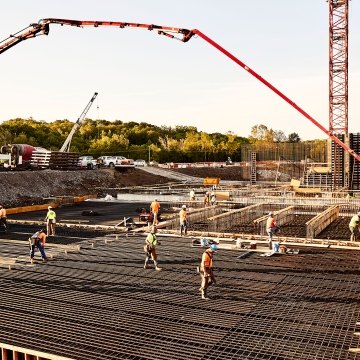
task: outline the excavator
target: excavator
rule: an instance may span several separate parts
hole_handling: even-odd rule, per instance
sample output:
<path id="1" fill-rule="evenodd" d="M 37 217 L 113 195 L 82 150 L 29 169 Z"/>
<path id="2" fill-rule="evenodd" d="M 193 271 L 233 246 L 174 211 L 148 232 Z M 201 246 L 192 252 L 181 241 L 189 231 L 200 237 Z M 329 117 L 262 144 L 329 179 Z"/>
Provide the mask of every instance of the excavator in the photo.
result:
<path id="1" fill-rule="evenodd" d="M 146 29 L 150 31 L 156 30 L 158 34 L 174 39 L 179 40 L 184 43 L 189 41 L 192 37 L 196 36 L 200 37 L 232 60 L 274 92 L 321 130 L 330 138 L 358 161 L 360 161 L 360 157 L 357 153 L 344 143 L 331 131 L 327 129 L 312 117 L 289 98 L 243 62 L 203 33 L 197 29 L 188 29 L 150 24 L 104 21 L 73 20 L 53 18 L 46 18 L 38 21 L 38 23 L 34 23 L 14 34 L 9 36 L 8 38 L 0 42 L 0 54 L 11 48 L 22 41 L 42 35 L 48 35 L 49 33 L 51 24 L 59 24 L 62 26 L 66 25 L 78 27 L 94 27 L 109 26 L 122 29 L 128 27 Z"/>

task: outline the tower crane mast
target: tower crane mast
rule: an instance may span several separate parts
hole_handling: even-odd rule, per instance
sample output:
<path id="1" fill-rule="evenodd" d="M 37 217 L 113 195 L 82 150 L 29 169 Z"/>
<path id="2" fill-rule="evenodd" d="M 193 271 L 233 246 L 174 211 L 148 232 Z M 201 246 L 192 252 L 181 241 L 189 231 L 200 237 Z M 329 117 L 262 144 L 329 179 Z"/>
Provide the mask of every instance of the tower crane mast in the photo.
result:
<path id="1" fill-rule="evenodd" d="M 60 150 L 60 152 L 69 152 L 72 138 L 77 129 L 80 127 L 86 115 L 93 103 L 98 94 L 99 93 L 95 92 L 88 104 L 86 106 L 74 125 L 67 137 L 65 141 Z"/>

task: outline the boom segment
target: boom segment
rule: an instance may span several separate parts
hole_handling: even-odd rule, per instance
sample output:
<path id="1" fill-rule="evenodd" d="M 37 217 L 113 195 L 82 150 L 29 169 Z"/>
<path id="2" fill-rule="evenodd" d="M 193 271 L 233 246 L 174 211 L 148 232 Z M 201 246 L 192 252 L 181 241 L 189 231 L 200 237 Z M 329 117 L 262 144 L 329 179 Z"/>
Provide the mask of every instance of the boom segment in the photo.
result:
<path id="1" fill-rule="evenodd" d="M 36 24 L 32 24 L 28 27 L 0 42 L 0 54 L 22 41 L 42 34 L 47 36 L 49 32 L 49 24 L 55 24 L 66 25 L 78 27 L 92 27 L 109 26 L 121 28 L 129 27 L 146 29 L 151 31 L 156 30 L 159 35 L 162 35 L 185 42 L 189 41 L 194 35 L 197 35 L 220 51 L 240 66 L 274 92 L 309 120 L 346 151 L 357 160 L 360 161 L 360 156 L 348 146 L 335 136 L 332 131 L 328 130 L 274 86 L 258 74 L 248 66 L 207 36 L 200 31 L 196 29 L 191 30 L 183 28 L 156 25 L 152 24 L 131 23 L 125 22 L 76 20 L 49 18 L 47 19 L 42 19 Z M 175 34 L 183 35 L 179 38 Z"/>

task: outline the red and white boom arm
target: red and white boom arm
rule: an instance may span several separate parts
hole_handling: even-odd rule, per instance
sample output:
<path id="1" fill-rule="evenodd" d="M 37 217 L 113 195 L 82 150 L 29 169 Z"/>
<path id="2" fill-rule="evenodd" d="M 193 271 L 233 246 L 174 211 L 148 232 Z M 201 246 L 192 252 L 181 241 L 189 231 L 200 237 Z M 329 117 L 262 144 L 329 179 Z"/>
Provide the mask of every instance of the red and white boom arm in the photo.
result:
<path id="1" fill-rule="evenodd" d="M 131 23 L 125 22 L 99 21 L 87 21 L 49 18 L 47 19 L 41 19 L 38 23 L 33 24 L 4 40 L 0 42 L 0 54 L 20 42 L 27 39 L 35 37 L 39 35 L 48 35 L 49 31 L 49 24 L 56 24 L 80 27 L 88 26 L 92 27 L 109 26 L 121 28 L 140 28 L 150 30 L 156 30 L 159 35 L 162 35 L 185 42 L 189 41 L 194 35 L 197 35 L 220 51 L 260 81 L 274 92 L 309 120 L 346 151 L 357 160 L 360 161 L 360 156 L 348 146 L 339 139 L 330 131 L 323 126 L 301 108 L 275 87 L 240 60 L 233 55 L 207 36 L 197 29 L 188 30 L 188 29 L 150 24 Z M 173 34 L 180 34 L 179 38 Z"/>

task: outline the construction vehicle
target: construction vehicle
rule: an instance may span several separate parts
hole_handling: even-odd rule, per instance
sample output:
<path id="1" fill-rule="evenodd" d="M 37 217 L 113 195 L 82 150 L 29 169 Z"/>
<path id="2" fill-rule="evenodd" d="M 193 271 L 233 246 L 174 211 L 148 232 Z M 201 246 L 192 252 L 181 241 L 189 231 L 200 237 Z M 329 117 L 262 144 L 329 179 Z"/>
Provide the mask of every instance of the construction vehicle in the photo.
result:
<path id="1" fill-rule="evenodd" d="M 45 168 L 49 167 L 50 157 L 51 152 L 43 148 L 36 147 L 26 144 L 8 144 L 10 145 L 5 145 L 0 148 L 0 170 L 7 170 L 37 168 Z M 69 152 L 72 138 L 75 132 L 81 125 L 87 113 L 98 94 L 96 91 L 91 99 L 77 120 L 66 139 L 59 152 Z"/>
<path id="2" fill-rule="evenodd" d="M 93 156 L 80 156 L 78 162 L 78 166 L 82 169 L 93 169 L 98 167 L 98 163 L 96 159 L 93 158 Z"/>
<path id="3" fill-rule="evenodd" d="M 1 147 L 0 150 L 0 169 L 3 170 L 24 170 L 32 168 L 44 168 L 48 167 L 48 160 L 51 152 L 41 147 L 36 147 L 26 144 L 9 144 Z"/>
<path id="4" fill-rule="evenodd" d="M 339 139 L 332 131 L 327 129 L 306 112 L 293 101 L 243 62 L 196 28 L 191 30 L 182 28 L 163 26 L 151 24 L 146 24 L 122 22 L 104 21 L 90 21 L 51 18 L 41 19 L 38 23 L 34 23 L 4 40 L 0 42 L 0 53 L 5 51 L 24 40 L 32 38 L 41 35 L 49 35 L 50 24 L 56 24 L 73 26 L 78 28 L 88 26 L 94 27 L 109 26 L 123 29 L 127 27 L 134 28 L 140 28 L 152 31 L 156 29 L 158 34 L 173 39 L 179 40 L 185 43 L 189 41 L 192 37 L 196 36 L 204 40 L 221 52 L 241 67 L 250 74 L 261 82 L 309 120 L 337 144 L 356 160 L 360 162 L 360 156 L 346 144 Z M 182 34 L 182 38 L 177 37 L 172 33 Z"/>
<path id="5" fill-rule="evenodd" d="M 69 152 L 71 144 L 71 141 L 75 132 L 81 125 L 86 115 L 94 101 L 98 94 L 99 93 L 95 92 L 91 99 L 75 123 L 69 134 L 66 139 L 60 150 L 60 152 Z"/>

